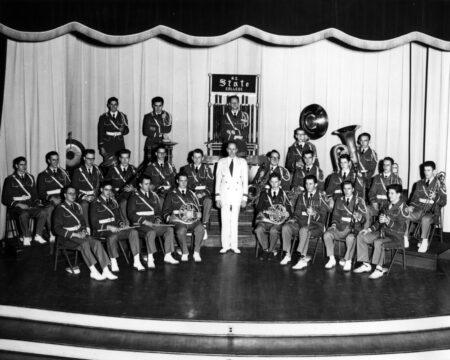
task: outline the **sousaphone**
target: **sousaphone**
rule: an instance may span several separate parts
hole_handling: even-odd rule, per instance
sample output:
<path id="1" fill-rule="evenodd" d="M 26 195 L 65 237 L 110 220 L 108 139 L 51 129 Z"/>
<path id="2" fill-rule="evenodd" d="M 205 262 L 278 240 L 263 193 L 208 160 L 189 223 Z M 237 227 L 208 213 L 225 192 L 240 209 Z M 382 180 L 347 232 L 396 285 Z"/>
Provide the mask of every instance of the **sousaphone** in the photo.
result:
<path id="1" fill-rule="evenodd" d="M 321 138 L 326 132 L 328 128 L 328 116 L 325 110 L 321 105 L 315 104 L 311 104 L 304 108 L 301 112 L 299 120 L 299 125 L 302 130 L 308 135 L 310 139 L 315 140 Z"/>

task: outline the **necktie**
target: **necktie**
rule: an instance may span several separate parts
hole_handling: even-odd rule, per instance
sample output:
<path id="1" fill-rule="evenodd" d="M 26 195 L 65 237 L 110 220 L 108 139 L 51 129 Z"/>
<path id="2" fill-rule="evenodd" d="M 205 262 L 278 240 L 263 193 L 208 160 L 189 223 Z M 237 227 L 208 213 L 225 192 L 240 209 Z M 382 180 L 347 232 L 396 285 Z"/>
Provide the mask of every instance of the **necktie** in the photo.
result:
<path id="1" fill-rule="evenodd" d="M 234 162 L 232 158 L 231 161 L 229 168 L 231 174 L 233 177 L 233 174 Z"/>
<path id="2" fill-rule="evenodd" d="M 349 198 L 346 198 L 346 205 L 349 206 Z"/>
<path id="3" fill-rule="evenodd" d="M 300 150 L 303 150 L 303 145 L 299 145 Z"/>
<path id="4" fill-rule="evenodd" d="M 344 180 L 345 178 L 346 180 L 346 176 L 347 176 L 345 172 L 344 172 L 342 176 Z"/>
<path id="5" fill-rule="evenodd" d="M 181 191 L 183 196 L 187 195 L 185 194 L 185 190 L 183 190 Z"/>
<path id="6" fill-rule="evenodd" d="M 310 167 L 307 167 L 306 170 L 307 173 L 309 173 L 310 169 Z"/>
<path id="7" fill-rule="evenodd" d="M 55 169 L 54 168 L 53 172 L 56 176 L 57 173 L 57 170 Z"/>
<path id="8" fill-rule="evenodd" d="M 108 197 L 106 200 L 106 204 L 109 205 L 111 201 Z"/>
<path id="9" fill-rule="evenodd" d="M 125 173 L 126 172 L 126 168 L 122 167 L 122 172 Z"/>
<path id="10" fill-rule="evenodd" d="M 275 169 L 275 167 L 271 167 L 271 168 L 270 172 L 273 173 Z"/>
<path id="11" fill-rule="evenodd" d="M 158 163 L 161 168 L 163 167 L 163 163 Z"/>
<path id="12" fill-rule="evenodd" d="M 90 169 L 88 169 L 88 172 L 89 176 L 92 176 L 92 170 Z"/>
<path id="13" fill-rule="evenodd" d="M 112 116 L 115 121 L 116 118 L 116 114 L 113 114 Z"/>
<path id="14" fill-rule="evenodd" d="M 272 193 L 272 198 L 275 198 L 276 197 L 276 193 L 274 190 Z"/>
<path id="15" fill-rule="evenodd" d="M 429 186 L 430 180 L 427 180 L 426 183 L 427 188 Z"/>
<path id="16" fill-rule="evenodd" d="M 195 167 L 195 172 L 198 173 L 199 172 L 199 168 L 197 167 Z"/>
<path id="17" fill-rule="evenodd" d="M 312 199 L 312 195 L 313 194 L 309 193 L 307 203 L 307 204 L 308 209 L 311 205 Z"/>

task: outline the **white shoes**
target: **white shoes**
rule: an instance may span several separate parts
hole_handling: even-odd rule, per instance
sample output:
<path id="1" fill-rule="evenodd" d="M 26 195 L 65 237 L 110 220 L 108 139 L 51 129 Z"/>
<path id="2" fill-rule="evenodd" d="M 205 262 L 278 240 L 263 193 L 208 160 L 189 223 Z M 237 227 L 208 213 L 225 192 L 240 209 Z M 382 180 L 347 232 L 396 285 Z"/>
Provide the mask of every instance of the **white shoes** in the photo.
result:
<path id="1" fill-rule="evenodd" d="M 380 269 L 377 267 L 372 273 L 369 277 L 369 279 L 377 279 L 382 277 L 387 271 L 384 270 L 386 269 Z"/>
<path id="2" fill-rule="evenodd" d="M 280 263 L 280 265 L 287 265 L 290 261 L 291 263 L 291 257 L 289 253 L 286 253 L 286 254 Z"/>
<path id="3" fill-rule="evenodd" d="M 118 264 L 116 258 L 111 258 L 111 271 L 114 272 L 119 272 L 119 269 Z"/>
<path id="4" fill-rule="evenodd" d="M 359 273 L 370 272 L 372 269 L 371 265 L 367 263 L 363 263 L 361 266 L 353 270 L 354 273 Z"/>
<path id="5" fill-rule="evenodd" d="M 351 270 L 351 265 L 352 267 L 351 260 L 346 260 L 344 265 L 343 267 L 343 271 L 347 272 Z"/>
<path id="6" fill-rule="evenodd" d="M 420 253 L 426 253 L 428 249 L 428 239 L 422 239 L 422 241 L 419 246 L 418 251 Z"/>
<path id="7" fill-rule="evenodd" d="M 199 252 L 194 252 L 193 255 L 194 261 L 197 262 L 201 262 L 202 260 L 200 256 Z"/>
<path id="8" fill-rule="evenodd" d="M 145 269 L 139 260 L 135 260 L 133 265 L 133 269 L 134 268 L 138 271 L 144 271 Z"/>
<path id="9" fill-rule="evenodd" d="M 56 238 L 55 239 L 55 235 L 51 233 L 49 237 L 49 241 L 50 243 L 54 243 Z"/>
<path id="10" fill-rule="evenodd" d="M 220 251 L 221 254 L 223 254 L 227 253 L 230 249 L 224 248 L 223 247 Z"/>
<path id="11" fill-rule="evenodd" d="M 74 268 L 68 267 L 66 267 L 65 271 L 72 275 L 76 275 L 80 274 L 80 268 L 77 266 L 72 267 Z M 72 270 L 73 268 L 73 272 Z"/>
<path id="12" fill-rule="evenodd" d="M 339 260 L 339 264 L 342 268 L 345 264 L 346 260 L 343 258 Z"/>
<path id="13" fill-rule="evenodd" d="M 188 260 L 188 254 L 182 254 L 181 259 L 182 262 L 187 262 Z"/>
<path id="14" fill-rule="evenodd" d="M 405 250 L 407 248 L 409 248 L 409 238 L 406 234 L 404 237 L 404 246 Z"/>
<path id="15" fill-rule="evenodd" d="M 34 240 L 40 244 L 44 244 L 46 243 L 45 239 L 43 239 L 41 235 L 37 234 L 36 234 L 34 238 Z"/>
<path id="16" fill-rule="evenodd" d="M 291 268 L 294 270 L 300 270 L 306 268 L 308 264 L 307 261 L 306 261 L 302 258 L 297 262 L 298 263 Z"/>
<path id="17" fill-rule="evenodd" d="M 32 238 L 30 237 L 23 237 L 22 239 L 24 247 L 25 246 L 31 246 L 31 242 Z"/>
<path id="18" fill-rule="evenodd" d="M 112 280 L 116 280 L 118 277 L 112 273 L 111 272 L 108 267 L 105 267 L 103 270 L 102 276 L 107 279 Z"/>
<path id="19" fill-rule="evenodd" d="M 179 261 L 173 258 L 172 254 L 170 253 L 166 253 L 168 254 L 165 254 L 164 258 L 164 262 L 167 263 L 172 264 L 176 265 L 174 264 L 179 264 Z"/>
<path id="20" fill-rule="evenodd" d="M 334 268 L 336 264 L 336 260 L 335 260 L 334 256 L 330 256 L 329 261 L 326 263 L 325 268 L 326 269 L 330 269 Z"/>
<path id="21" fill-rule="evenodd" d="M 153 257 L 149 257 L 147 260 L 147 268 L 153 269 L 154 267 L 155 269 L 155 265 Z"/>
<path id="22" fill-rule="evenodd" d="M 236 254 L 240 254 L 241 252 L 242 251 L 237 248 L 232 248 L 231 250 Z"/>
<path id="23" fill-rule="evenodd" d="M 95 280 L 100 281 L 104 280 L 107 278 L 102 274 L 100 274 L 96 269 L 95 271 L 91 271 L 90 276 L 90 278 Z"/>

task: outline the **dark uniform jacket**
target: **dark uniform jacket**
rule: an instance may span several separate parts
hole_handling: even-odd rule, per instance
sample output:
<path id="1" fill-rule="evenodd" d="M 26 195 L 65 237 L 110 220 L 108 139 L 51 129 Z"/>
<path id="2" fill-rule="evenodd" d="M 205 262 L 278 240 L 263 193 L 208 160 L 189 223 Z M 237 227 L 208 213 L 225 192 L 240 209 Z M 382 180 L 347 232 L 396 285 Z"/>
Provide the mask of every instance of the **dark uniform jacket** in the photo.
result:
<path id="1" fill-rule="evenodd" d="M 355 231 L 361 230 L 363 222 L 367 220 L 367 210 L 365 202 L 362 198 L 357 196 L 353 195 L 347 207 L 346 202 L 345 196 L 342 196 L 337 199 L 333 208 L 331 225 L 336 224 L 336 228 L 341 231 L 349 227 L 353 227 Z M 360 219 L 359 221 L 355 220 L 351 214 L 357 215 Z"/>
<path id="2" fill-rule="evenodd" d="M 282 205 L 290 216 L 287 217 L 291 217 L 293 211 L 291 203 L 283 189 L 278 189 L 278 194 L 274 197 L 272 197 L 273 189 L 268 189 L 261 193 L 256 206 L 255 210 L 257 214 L 257 220 L 263 220 L 268 217 L 264 212 L 268 210 L 271 206 L 276 205 Z"/>
<path id="3" fill-rule="evenodd" d="M 164 219 L 168 220 L 171 215 L 177 215 L 181 207 L 186 204 L 192 204 L 199 208 L 199 203 L 197 198 L 194 192 L 188 189 L 187 188 L 184 197 L 178 187 L 169 192 L 166 197 L 163 204 L 163 211 L 162 209 Z"/>
<path id="4" fill-rule="evenodd" d="M 317 153 L 315 145 L 308 141 L 304 145 L 300 145 L 296 142 L 289 147 L 286 159 L 285 166 L 292 174 L 297 168 L 296 162 L 301 161 L 303 164 L 303 159 L 302 155 L 303 151 L 308 150 L 313 150 L 315 158 L 314 165 L 319 166 L 319 162 L 317 157 Z"/>
<path id="5" fill-rule="evenodd" d="M 159 187 L 164 185 L 168 185 L 172 188 L 175 184 L 175 177 L 176 171 L 174 166 L 165 161 L 162 167 L 158 162 L 154 162 L 148 166 L 144 172 L 144 174 L 149 176 L 151 179 L 151 183 L 154 187 L 154 191 L 157 191 Z M 167 193 L 167 190 L 162 192 Z"/>
<path id="6" fill-rule="evenodd" d="M 120 150 L 125 148 L 124 135 L 128 135 L 129 131 L 127 116 L 123 112 L 118 111 L 115 119 L 114 120 L 110 112 L 106 112 L 99 117 L 98 126 L 98 149 L 104 148 L 107 154 L 116 154 Z"/>
<path id="7" fill-rule="evenodd" d="M 163 139 L 163 135 L 169 133 L 172 129 L 172 118 L 169 112 L 163 110 L 161 114 L 157 114 L 153 111 L 149 113 L 144 116 L 142 129 L 143 135 L 147 137 L 145 144 L 145 148 L 151 148 L 157 144 L 161 143 Z"/>
<path id="8" fill-rule="evenodd" d="M 300 187 L 303 192 L 304 190 L 304 180 L 307 175 L 315 175 L 318 181 L 318 190 L 323 190 L 324 184 L 324 176 L 323 172 L 318 166 L 314 165 L 313 165 L 309 168 L 308 172 L 306 166 L 302 168 L 298 168 L 295 170 L 291 184 L 291 189 L 293 189 L 297 187 Z"/>
<path id="9" fill-rule="evenodd" d="M 131 220 L 132 224 L 140 224 L 142 225 L 145 220 L 149 221 L 153 223 L 158 219 L 162 221 L 162 211 L 158 195 L 155 192 L 149 191 L 148 197 L 142 190 L 138 190 L 135 192 L 133 192 L 128 201 L 127 206 L 127 214 L 129 219 Z"/>
<path id="10" fill-rule="evenodd" d="M 364 153 L 362 153 L 362 149 L 358 149 L 358 154 L 360 167 L 359 171 L 363 174 L 364 178 L 368 179 L 372 178 L 376 170 L 378 163 L 378 159 L 377 155 L 375 151 L 369 147 L 369 148 L 364 151 Z"/>
<path id="11" fill-rule="evenodd" d="M 417 209 L 425 210 L 430 213 L 435 204 L 433 213 L 434 217 L 434 223 L 440 215 L 441 208 L 445 206 L 447 202 L 447 196 L 445 186 L 442 186 L 439 181 L 435 176 L 428 186 L 426 184 L 426 180 L 424 179 L 420 180 L 415 184 L 414 189 L 409 205 L 413 206 Z M 434 191 L 437 196 L 433 199 L 431 198 L 433 193 Z"/>
<path id="12" fill-rule="evenodd" d="M 101 195 L 90 205 L 90 219 L 89 217 L 91 228 L 95 229 L 94 230 L 94 234 L 100 234 L 97 230 L 106 230 L 108 225 L 119 227 L 123 225 L 124 223 L 121 212 L 120 211 L 120 207 L 116 200 L 112 199 L 107 200 Z"/>
<path id="13" fill-rule="evenodd" d="M 402 184 L 402 181 L 398 175 L 391 173 L 386 179 L 384 174 L 378 174 L 373 178 L 372 183 L 368 195 L 369 201 L 371 204 L 376 203 L 382 205 L 388 202 L 387 191 L 387 186 L 394 184 Z"/>
<path id="14" fill-rule="evenodd" d="M 100 185 L 103 180 L 103 175 L 99 168 L 95 164 L 92 168 L 92 174 L 90 175 L 85 165 L 76 168 L 73 174 L 72 181 L 72 185 L 77 189 L 78 193 L 79 200 L 82 200 L 85 196 L 89 196 L 91 195 L 95 197 L 97 196 Z"/>
<path id="15" fill-rule="evenodd" d="M 136 168 L 132 165 L 128 165 L 127 169 L 123 172 L 121 165 L 117 165 L 110 168 L 107 174 L 106 179 L 111 182 L 114 190 L 116 194 L 121 194 L 124 187 L 128 184 L 135 186 L 136 179 L 129 180 L 136 175 Z"/>
<path id="16" fill-rule="evenodd" d="M 281 188 L 285 191 L 290 190 L 291 182 L 291 176 L 288 170 L 281 166 L 276 166 L 271 172 L 271 165 L 267 166 L 260 166 L 253 180 L 253 184 L 259 184 L 263 187 L 261 188 L 270 189 L 269 178 L 272 173 L 275 173 L 279 175 L 281 179 Z"/>
<path id="17" fill-rule="evenodd" d="M 328 184 L 326 188 L 326 192 L 328 196 L 332 196 L 335 201 L 338 198 L 342 195 L 342 181 L 347 180 L 355 183 L 354 188 L 355 186 L 355 194 L 361 196 L 364 192 L 364 184 L 363 180 L 360 176 L 356 176 L 356 175 L 352 169 L 347 174 L 346 178 L 344 180 L 342 175 L 342 171 L 332 173 L 329 180 Z M 357 178 L 355 182 L 355 177 Z"/>
<path id="18" fill-rule="evenodd" d="M 307 210 L 310 206 L 316 213 L 316 216 L 311 216 L 310 221 L 310 225 L 314 225 L 322 229 L 325 225 L 327 218 L 327 214 L 330 210 L 326 198 L 325 192 L 316 190 L 311 199 L 309 199 L 309 193 L 305 192 L 298 197 L 296 202 L 295 207 L 293 218 L 301 227 L 306 226 L 308 222 L 308 217 Z"/>
<path id="19" fill-rule="evenodd" d="M 235 141 L 237 145 L 238 153 L 247 151 L 247 142 L 249 133 L 249 129 L 248 114 L 240 110 L 237 113 L 234 117 L 230 109 L 222 116 L 221 123 L 221 139 L 222 143 L 227 143 L 230 141 Z"/>
<path id="20" fill-rule="evenodd" d="M 25 204 L 31 207 L 35 205 L 38 201 L 38 195 L 34 178 L 30 173 L 26 173 L 23 180 L 16 172 L 7 177 L 4 181 L 3 189 L 2 194 L 2 202 L 5 206 L 9 207 L 13 207 L 19 203 Z"/>
<path id="21" fill-rule="evenodd" d="M 70 206 L 67 202 L 63 202 L 55 208 L 53 215 L 53 221 L 54 231 L 56 235 L 65 238 L 71 238 L 73 233 L 81 231 L 86 229 L 86 226 L 82 210 L 81 205 L 74 203 Z"/>
<path id="22" fill-rule="evenodd" d="M 61 193 L 61 189 L 70 184 L 71 182 L 70 178 L 67 172 L 61 168 L 58 168 L 55 175 L 49 167 L 39 174 L 37 180 L 37 186 L 39 199 L 44 202 L 47 202 L 50 197 L 53 196 L 60 197 Z"/>
<path id="23" fill-rule="evenodd" d="M 196 193 L 204 193 L 209 196 L 213 195 L 214 182 L 214 178 L 211 169 L 206 165 L 202 163 L 197 172 L 194 164 L 189 164 L 184 167 L 184 171 L 188 177 L 188 188 Z"/>
<path id="24" fill-rule="evenodd" d="M 405 202 L 400 200 L 396 204 L 392 204 L 388 203 L 384 204 L 380 211 L 380 212 L 388 217 L 388 223 L 384 224 L 380 224 L 379 221 L 376 222 L 370 227 L 371 231 L 384 231 L 386 237 L 388 237 L 399 242 L 402 242 L 406 230 L 407 224 L 408 219 L 409 221 L 410 212 Z"/>

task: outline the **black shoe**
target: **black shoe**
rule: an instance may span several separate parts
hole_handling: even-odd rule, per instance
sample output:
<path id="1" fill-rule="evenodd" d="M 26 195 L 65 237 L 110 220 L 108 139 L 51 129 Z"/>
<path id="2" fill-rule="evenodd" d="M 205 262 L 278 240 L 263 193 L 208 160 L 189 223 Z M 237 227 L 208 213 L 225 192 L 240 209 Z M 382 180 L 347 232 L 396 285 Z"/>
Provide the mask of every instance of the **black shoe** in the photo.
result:
<path id="1" fill-rule="evenodd" d="M 264 250 L 260 256 L 259 255 L 259 260 L 264 261 L 266 261 L 268 258 L 269 254 L 267 250 Z"/>

